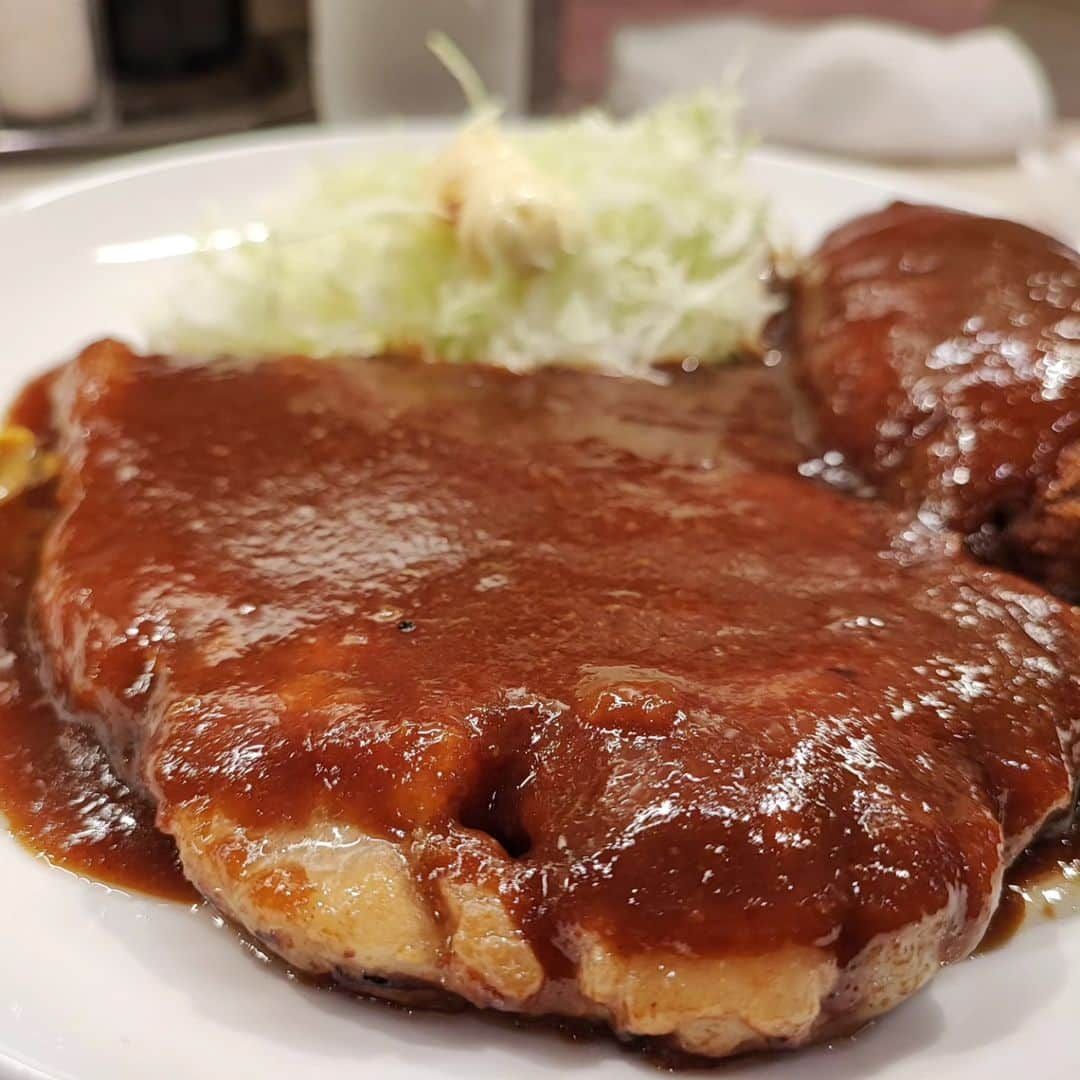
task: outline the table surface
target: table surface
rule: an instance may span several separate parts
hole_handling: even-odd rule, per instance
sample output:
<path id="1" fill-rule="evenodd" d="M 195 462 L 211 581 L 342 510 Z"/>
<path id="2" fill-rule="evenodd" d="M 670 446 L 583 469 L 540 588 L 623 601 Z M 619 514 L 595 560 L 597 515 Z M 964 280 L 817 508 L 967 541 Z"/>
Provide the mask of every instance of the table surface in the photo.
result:
<path id="1" fill-rule="evenodd" d="M 1080 119 L 1064 122 L 1055 134 L 1053 151 L 1040 157 L 986 164 L 890 165 L 879 166 L 895 181 L 907 180 L 955 191 L 960 199 L 976 199 L 999 207 L 1002 213 L 1063 236 L 1075 246 L 1080 248 Z M 100 157 L 65 156 L 49 158 L 0 159 L 0 205 L 37 185 L 64 178 L 85 165 L 102 161 Z M 826 163 L 845 160 L 813 154 L 814 159 Z"/>

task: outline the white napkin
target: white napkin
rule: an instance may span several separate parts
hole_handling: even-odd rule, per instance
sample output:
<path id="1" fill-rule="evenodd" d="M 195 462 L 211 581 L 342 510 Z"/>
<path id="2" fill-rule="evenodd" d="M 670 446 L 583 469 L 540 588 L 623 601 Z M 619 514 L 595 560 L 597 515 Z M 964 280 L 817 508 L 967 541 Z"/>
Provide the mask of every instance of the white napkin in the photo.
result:
<path id="1" fill-rule="evenodd" d="M 836 20 L 809 26 L 732 16 L 651 27 L 630 27 L 619 32 L 614 43 L 610 104 L 617 112 L 635 111 L 666 95 L 724 83 L 735 73 L 744 99 L 746 126 L 766 140 L 849 154 L 891 159 L 973 160 L 1010 156 L 1040 141 L 1054 120 L 1055 108 L 1049 83 L 1036 58 L 1018 38 L 1004 30 L 988 29 L 947 37 L 868 20 Z"/>

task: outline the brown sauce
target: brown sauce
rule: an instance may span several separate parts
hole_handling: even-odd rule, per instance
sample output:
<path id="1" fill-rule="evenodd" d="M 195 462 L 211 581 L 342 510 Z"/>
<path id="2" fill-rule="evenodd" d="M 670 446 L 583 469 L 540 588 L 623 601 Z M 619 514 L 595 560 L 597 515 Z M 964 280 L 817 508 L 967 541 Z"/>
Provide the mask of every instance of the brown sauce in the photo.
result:
<path id="1" fill-rule="evenodd" d="M 0 506 L 0 809 L 13 836 L 33 852 L 62 867 L 104 883 L 178 901 L 192 902 L 196 893 L 181 875 L 173 843 L 155 828 L 153 810 L 116 777 L 95 737 L 87 730 L 62 718 L 40 683 L 26 615 L 43 535 L 55 513 L 52 489 L 42 489 Z M 41 381 L 25 394 L 13 419 L 40 432 L 46 415 L 46 381 Z"/>
<path id="2" fill-rule="evenodd" d="M 1055 918 L 1060 915 L 1080 913 L 1080 822 L 1061 837 L 1044 840 L 1025 852 L 1009 870 L 998 908 L 980 946 L 979 952 L 991 951 L 1009 942 L 1030 918 Z"/>
<path id="3" fill-rule="evenodd" d="M 43 536 L 56 515 L 55 492 L 51 487 L 0 505 L 0 811 L 12 836 L 34 854 L 75 873 L 112 886 L 185 903 L 199 898 L 182 873 L 173 841 L 155 827 L 153 808 L 118 777 L 96 736 L 87 728 L 71 721 L 41 682 L 39 653 L 34 643 L 29 610 Z M 739 411 L 744 418 L 753 417 L 753 425 L 741 421 L 736 436 L 754 444 L 753 454 L 764 458 L 775 454 L 779 465 L 792 468 L 803 452 L 789 434 L 793 427 L 787 390 L 776 379 L 751 376 L 733 397 L 749 406 Z M 37 432 L 43 441 L 51 441 L 52 394 L 56 372 L 29 383 L 9 413 L 9 421 Z"/>
<path id="4" fill-rule="evenodd" d="M 876 485 L 883 496 L 932 516 L 967 536 L 970 549 L 986 560 L 1013 568 L 1071 599 L 1080 600 L 1080 519 L 1074 509 L 1080 483 L 1080 381 L 1073 361 L 1080 324 L 1080 256 L 1053 239 L 1017 224 L 930 207 L 899 204 L 844 225 L 826 240 L 799 289 L 794 317 L 796 366 L 818 416 L 825 443 Z"/>
<path id="5" fill-rule="evenodd" d="M 28 646 L 25 622 L 27 602 L 42 534 L 53 516 L 52 492 L 38 492 L 0 509 L 0 808 L 14 837 L 28 849 L 57 865 L 97 881 L 154 896 L 188 903 L 198 896 L 182 876 L 173 843 L 155 828 L 152 809 L 117 778 L 95 737 L 89 731 L 62 718 L 39 683 Z M 1025 852 L 1009 871 L 1000 904 L 979 948 L 982 953 L 1009 943 L 1032 912 L 1053 916 L 1057 911 L 1047 893 L 1080 888 L 1080 825 L 1075 825 L 1064 836 L 1040 843 Z"/>
<path id="6" fill-rule="evenodd" d="M 732 409 L 731 390 L 703 374 L 662 391 L 552 375 L 521 382 L 488 373 L 450 376 L 392 363 L 367 371 L 286 363 L 259 368 L 193 368 L 115 356 L 103 346 L 73 430 L 97 423 L 108 446 L 89 463 L 80 525 L 66 528 L 64 543 L 86 546 L 94 612 L 137 632 L 108 648 L 107 667 L 85 690 L 126 702 L 117 722 L 138 728 L 150 653 L 169 663 L 174 688 L 232 676 L 245 694 L 199 744 L 179 729 L 161 757 L 167 794 L 179 806 L 209 790 L 238 822 L 304 823 L 314 806 L 392 836 L 421 824 L 439 835 L 429 870 L 453 853 L 464 874 L 504 873 L 536 920 L 530 930 L 546 941 L 561 909 L 616 919 L 632 943 L 656 940 L 658 931 L 707 949 L 795 937 L 812 941 L 842 927 L 836 951 L 852 956 L 864 941 L 936 905 L 949 875 L 987 888 L 1000 834 L 988 811 L 1007 785 L 1016 829 L 1066 780 L 1056 729 L 1039 717 L 1070 713 L 1070 684 L 1042 676 L 1044 655 L 1007 615 L 981 600 L 992 574 L 933 554 L 896 577 L 881 559 L 892 517 L 792 478 L 798 447 L 757 448 L 761 410 Z M 41 494 L 7 508 L 5 627 L 11 661 L 0 799 L 18 836 L 65 865 L 133 888 L 182 892 L 171 846 L 153 830 L 151 815 L 111 773 L 95 743 L 42 704 L 26 628 L 27 598 L 50 505 Z M 665 828 L 639 831 L 632 848 L 618 845 L 639 817 L 618 795 L 623 775 Z M 163 579 L 180 641 L 218 650 L 205 656 L 153 634 Z M 831 869 L 802 851 L 831 849 L 854 879 L 848 896 L 836 890 Z M 933 811 L 944 769 L 954 792 L 946 844 Z M 87 604 L 55 584 L 58 615 L 79 626 Z M 139 497 L 108 497 L 120 466 L 141 477 Z M 424 718 L 399 747 L 381 738 L 396 716 Z M 250 688 L 274 688 L 273 706 L 290 710 L 271 726 Z M 272 734 L 255 765 L 229 740 Z M 987 747 L 977 766 L 953 747 L 976 730 Z M 988 649 L 998 641 L 1030 660 L 1031 678 Z M 314 742 L 325 701 L 348 719 Z M 887 813 L 838 822 L 836 810 L 870 803 Z M 581 699 L 581 716 L 564 723 L 551 703 Z M 296 507 L 307 511 L 285 535 L 267 528 Z M 1035 630 L 1056 634 L 1053 610 L 1032 613 Z M 773 677 L 812 641 L 794 679 Z M 97 553 L 120 536 L 126 557 L 110 563 Z M 460 721 L 430 744 L 421 739 L 458 710 Z M 710 725 L 727 714 L 732 738 L 719 744 Z M 872 911 L 851 899 L 862 889 L 881 901 Z M 493 586 L 507 590 L 503 605 L 481 599 Z M 473 652 L 463 652 L 459 623 L 469 623 Z M 1002 708 L 1006 681 L 1023 708 Z M 406 588 L 398 571 L 405 557 L 416 567 Z M 927 641 L 947 650 L 930 670 Z M 623 580 L 608 580 L 617 544 Z M 755 826 L 729 851 L 743 817 Z M 790 895 L 776 895 L 777 873 L 787 874 Z M 806 808 L 779 818 L 782 798 Z M 434 687 L 438 711 L 417 712 Z M 236 708 L 251 708 L 246 730 L 235 723 Z M 882 872 L 883 850 L 904 874 Z M 607 502 L 592 494 L 602 470 Z M 843 574 L 819 555 L 842 555 Z M 678 854 L 709 851 L 710 865 Z M 714 644 L 727 623 L 741 632 Z M 590 792 L 590 816 L 573 798 Z M 220 518 L 203 541 L 206 514 Z M 543 693 L 518 693 L 540 679 Z"/>

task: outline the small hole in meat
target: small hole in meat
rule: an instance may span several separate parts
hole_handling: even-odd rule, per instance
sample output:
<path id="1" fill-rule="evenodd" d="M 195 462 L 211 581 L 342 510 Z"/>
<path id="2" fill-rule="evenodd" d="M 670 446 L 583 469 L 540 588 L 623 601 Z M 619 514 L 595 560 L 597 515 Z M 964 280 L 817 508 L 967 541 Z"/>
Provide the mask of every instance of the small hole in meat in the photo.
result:
<path id="1" fill-rule="evenodd" d="M 485 769 L 484 782 L 465 803 L 460 814 L 460 823 L 466 827 L 489 835 L 514 859 L 522 858 L 531 850 L 532 841 L 520 818 L 521 769 L 515 767 L 513 762 L 504 758 L 493 762 Z"/>

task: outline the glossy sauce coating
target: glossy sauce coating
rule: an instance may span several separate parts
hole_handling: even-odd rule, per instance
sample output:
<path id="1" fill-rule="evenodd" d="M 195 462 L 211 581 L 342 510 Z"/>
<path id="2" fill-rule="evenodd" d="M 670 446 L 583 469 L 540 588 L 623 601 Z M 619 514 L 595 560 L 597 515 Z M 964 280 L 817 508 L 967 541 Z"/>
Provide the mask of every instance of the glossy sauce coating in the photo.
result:
<path id="1" fill-rule="evenodd" d="M 980 946 L 980 951 L 992 950 L 1008 942 L 1030 917 L 1050 917 L 1080 914 L 1080 823 L 1076 823 L 1062 836 L 1045 838 L 1023 854 L 1010 868 L 999 906 Z"/>
<path id="2" fill-rule="evenodd" d="M 51 671 L 74 711 L 100 719 L 115 757 L 155 795 L 166 828 L 177 808 L 207 804 L 251 827 L 300 830 L 313 819 L 345 822 L 417 844 L 425 881 L 446 873 L 497 880 L 548 965 L 557 968 L 566 926 L 591 927 L 631 948 L 666 946 L 700 954 L 799 943 L 829 945 L 845 961 L 875 937 L 942 911 L 951 913 L 943 959 L 964 953 L 983 929 L 1003 863 L 1071 799 L 1076 703 L 1072 614 L 1034 588 L 953 554 L 948 539 L 903 527 L 893 515 L 789 475 L 802 450 L 791 437 L 762 441 L 761 415 L 743 411 L 724 373 L 696 372 L 663 389 L 557 372 L 522 378 L 491 370 L 426 367 L 406 361 L 336 364 L 284 359 L 255 366 L 139 358 L 107 343 L 92 349 L 61 378 L 56 407 L 68 466 L 60 491 L 64 517 L 48 542 L 36 605 Z"/>
<path id="3" fill-rule="evenodd" d="M 53 492 L 49 490 L 0 508 L 0 622 L 4 629 L 2 647 L 15 658 L 7 659 L 0 719 L 0 736 L 7 750 L 0 758 L 0 808 L 15 836 L 32 851 L 82 875 L 114 886 L 189 903 L 197 896 L 180 871 L 172 841 L 154 827 L 152 808 L 118 780 L 93 733 L 60 717 L 34 672 L 34 652 L 25 635 L 26 604 L 43 533 L 54 517 Z M 1011 866 L 998 910 L 979 948 L 983 952 L 1008 942 L 1023 923 L 1029 907 L 1025 895 L 1036 889 L 1073 888 L 1080 879 L 1080 828 L 1074 827 L 1065 837 L 1038 843 Z"/>
<path id="4" fill-rule="evenodd" d="M 893 500 L 918 510 L 925 520 L 963 531 L 975 553 L 1040 579 L 1064 596 L 1080 595 L 1080 256 L 1050 238 L 1017 224 L 935 208 L 899 204 L 846 225 L 826 239 L 797 291 L 794 361 L 819 413 L 823 444 L 840 452 Z"/>
<path id="5" fill-rule="evenodd" d="M 65 721 L 38 680 L 38 659 L 30 640 L 27 609 L 43 535 L 55 516 L 54 493 L 49 487 L 0 506 L 0 809 L 15 837 L 56 864 L 104 882 L 166 898 L 191 902 L 196 896 L 180 871 L 173 842 L 155 828 L 153 808 L 118 780 L 93 732 Z M 45 426 L 47 382 L 28 389 L 13 419 L 39 431 Z"/>

